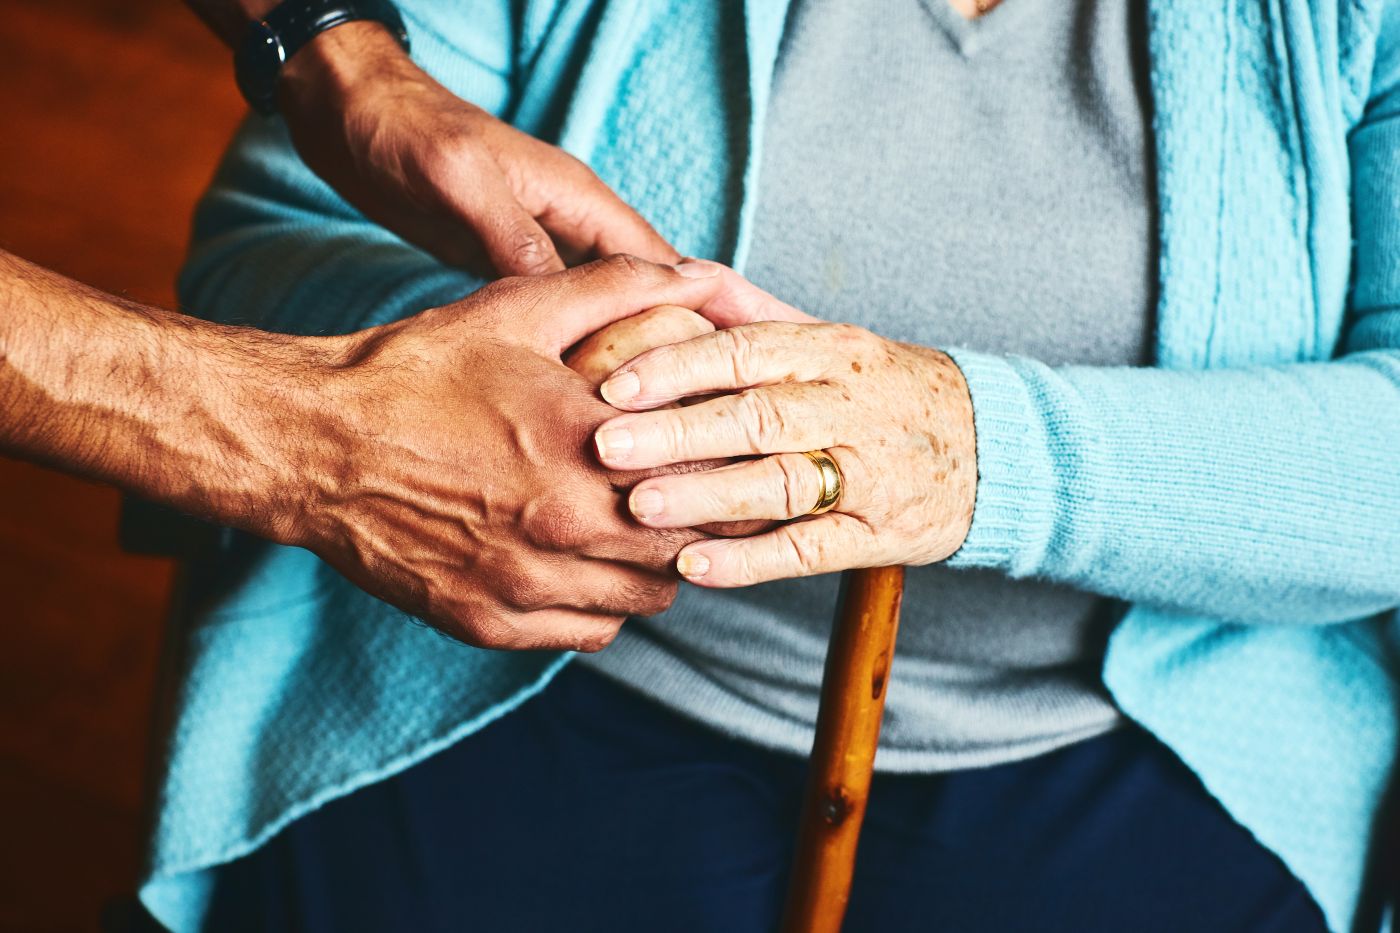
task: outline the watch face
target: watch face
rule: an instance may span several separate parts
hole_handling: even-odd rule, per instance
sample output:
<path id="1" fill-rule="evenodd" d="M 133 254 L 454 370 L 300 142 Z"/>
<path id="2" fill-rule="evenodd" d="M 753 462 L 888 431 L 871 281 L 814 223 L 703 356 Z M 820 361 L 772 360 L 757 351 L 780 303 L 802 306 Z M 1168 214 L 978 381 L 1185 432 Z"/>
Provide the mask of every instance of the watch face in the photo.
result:
<path id="1" fill-rule="evenodd" d="M 369 20 L 383 24 L 408 52 L 408 37 L 401 17 L 390 0 L 283 0 L 263 19 L 250 24 L 246 36 L 234 54 L 236 80 L 241 93 L 255 110 L 266 115 L 276 113 L 278 84 L 282 66 L 306 44 L 322 32 L 356 20 Z"/>
<path id="2" fill-rule="evenodd" d="M 235 75 L 240 90 L 245 98 L 259 111 L 267 113 L 274 109 L 277 85 L 280 69 L 286 58 L 285 49 L 277 34 L 264 21 L 251 24 L 248 37 L 240 46 L 235 55 Z"/>

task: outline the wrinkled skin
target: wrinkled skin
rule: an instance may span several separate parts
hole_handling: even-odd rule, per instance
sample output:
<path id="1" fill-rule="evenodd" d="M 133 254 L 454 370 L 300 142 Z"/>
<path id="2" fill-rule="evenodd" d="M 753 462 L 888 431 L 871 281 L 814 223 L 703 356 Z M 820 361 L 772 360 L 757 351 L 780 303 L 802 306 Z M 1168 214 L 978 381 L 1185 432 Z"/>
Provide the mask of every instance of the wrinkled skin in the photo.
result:
<path id="1" fill-rule="evenodd" d="M 660 306 L 610 325 L 580 342 L 565 358 L 565 363 L 583 376 L 597 387 L 619 366 L 648 350 L 714 332 L 715 328 L 706 318 L 689 309 L 677 306 Z M 745 536 L 769 529 L 775 524 L 769 520 L 705 523 L 695 529 L 706 534 L 724 537 Z M 679 464 L 675 468 L 680 472 L 690 472 L 722 466 L 726 461 Z M 696 401 L 683 399 L 669 407 L 676 407 Z"/>
<path id="2" fill-rule="evenodd" d="M 794 313 L 772 314 L 769 321 L 737 326 L 648 351 L 621 367 L 600 390 L 618 408 L 638 412 L 613 418 L 594 436 L 603 463 L 615 469 L 648 469 L 666 465 L 738 457 L 749 459 L 708 471 L 651 478 L 634 486 L 628 504 L 637 520 L 653 528 L 699 527 L 717 521 L 790 520 L 770 532 L 739 540 L 708 540 L 686 546 L 677 567 L 693 583 L 724 588 L 853 568 L 941 561 L 959 549 L 970 527 L 978 482 L 972 404 L 962 373 L 949 356 L 932 349 L 894 342 L 852 325 L 802 321 Z M 821 491 L 820 473 L 802 452 L 824 449 L 843 474 L 845 493 L 834 511 L 807 518 Z M 675 399 L 724 393 L 683 409 L 668 407 Z"/>

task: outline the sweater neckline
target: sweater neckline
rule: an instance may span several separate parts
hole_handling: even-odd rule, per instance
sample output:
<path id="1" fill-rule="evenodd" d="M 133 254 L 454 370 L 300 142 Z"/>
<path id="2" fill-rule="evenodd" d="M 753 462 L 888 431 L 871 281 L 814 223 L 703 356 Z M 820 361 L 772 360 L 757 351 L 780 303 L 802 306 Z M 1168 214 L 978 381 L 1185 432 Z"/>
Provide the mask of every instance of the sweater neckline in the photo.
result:
<path id="1" fill-rule="evenodd" d="M 938 26 L 962 57 L 970 59 L 991 43 L 1001 40 L 1014 26 L 1028 15 L 1027 11 L 1038 4 L 1042 0 L 1004 0 L 985 13 L 970 19 L 958 12 L 949 0 L 921 0 L 922 4 Z"/>

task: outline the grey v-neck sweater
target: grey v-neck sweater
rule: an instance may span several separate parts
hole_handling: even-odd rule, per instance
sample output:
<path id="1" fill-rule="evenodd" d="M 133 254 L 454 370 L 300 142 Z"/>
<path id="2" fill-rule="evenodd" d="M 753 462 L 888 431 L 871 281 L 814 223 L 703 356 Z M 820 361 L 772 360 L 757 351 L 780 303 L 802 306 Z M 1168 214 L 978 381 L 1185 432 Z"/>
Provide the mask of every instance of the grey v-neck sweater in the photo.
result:
<path id="1" fill-rule="evenodd" d="M 1141 365 L 1151 345 L 1155 248 L 1145 33 L 1140 0 L 1007 0 L 976 22 L 967 22 L 943 0 L 800 0 L 788 22 L 767 123 L 750 278 L 776 295 L 821 317 L 857 323 L 894 339 L 1034 357 L 1052 364 Z M 892 771 L 932 771 L 987 765 L 1033 755 L 1107 731 L 1121 721 L 1098 680 L 1105 640 L 1119 610 L 1110 601 L 1048 584 L 933 566 L 910 570 L 877 767 Z M 582 662 L 674 709 L 744 740 L 805 755 L 810 746 L 837 579 L 831 576 L 723 592 L 684 587 L 675 607 L 658 618 L 630 621 L 611 648 Z"/>

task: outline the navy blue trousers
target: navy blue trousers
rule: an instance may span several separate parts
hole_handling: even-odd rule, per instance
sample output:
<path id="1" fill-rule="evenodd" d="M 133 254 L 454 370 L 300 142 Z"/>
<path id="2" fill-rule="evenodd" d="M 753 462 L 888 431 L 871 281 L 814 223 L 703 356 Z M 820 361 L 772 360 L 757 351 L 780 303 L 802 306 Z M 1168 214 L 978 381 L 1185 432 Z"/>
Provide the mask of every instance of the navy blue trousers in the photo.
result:
<path id="1" fill-rule="evenodd" d="M 606 931 L 610 933 L 757 933 L 777 927 L 804 781 L 805 761 L 724 738 L 575 665 L 521 709 L 408 771 L 340 799 L 294 823 L 256 853 L 219 870 L 210 928 L 217 931 Z M 1172 753 L 1141 729 L 1130 726 L 1028 761 L 934 776 L 876 776 L 863 834 L 845 931 L 1161 933 L 1316 933 L 1325 929 L 1319 909 L 1298 881 L 1219 806 Z"/>

